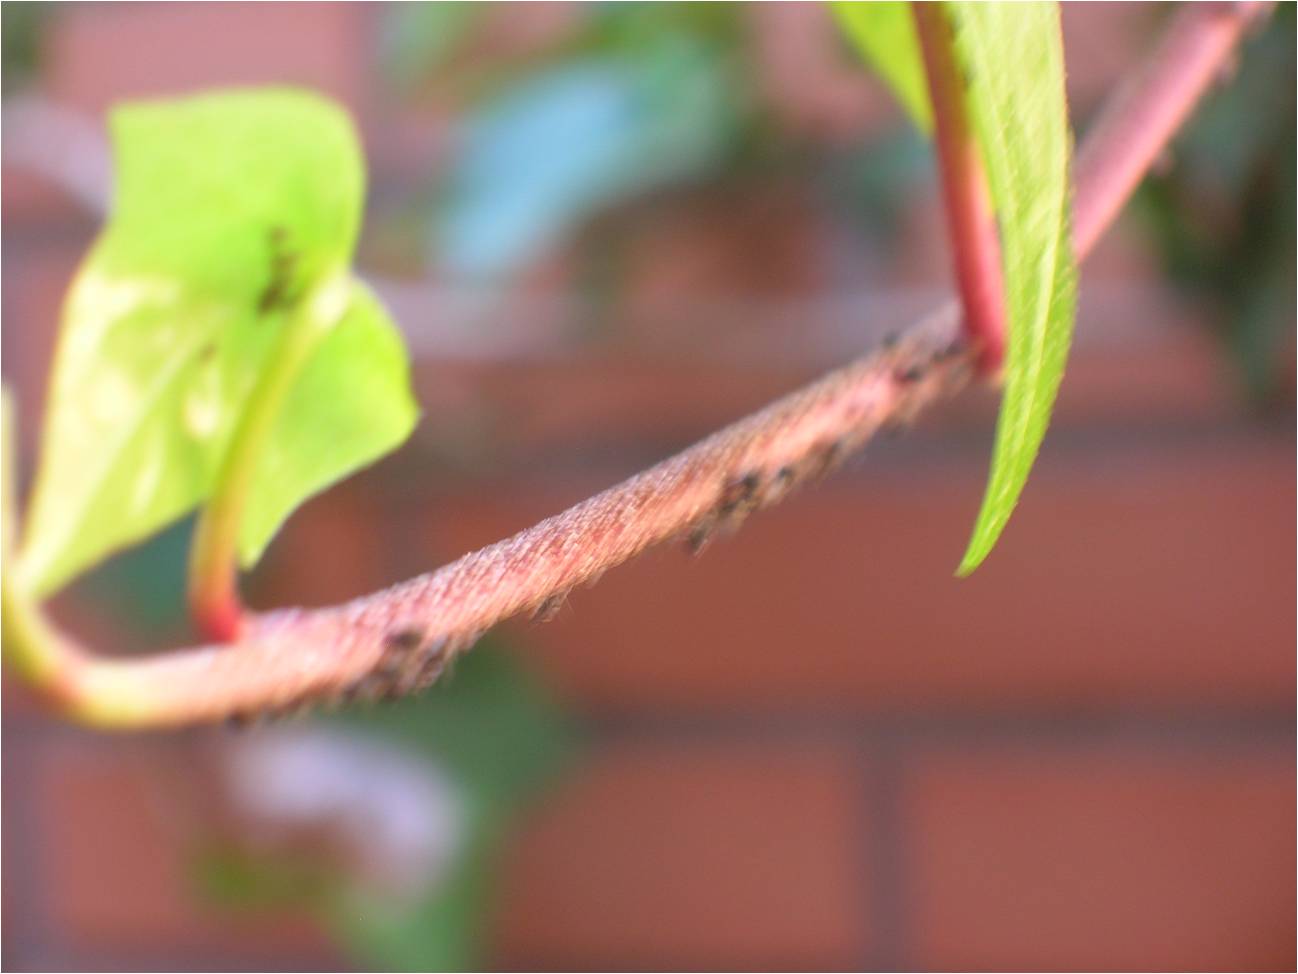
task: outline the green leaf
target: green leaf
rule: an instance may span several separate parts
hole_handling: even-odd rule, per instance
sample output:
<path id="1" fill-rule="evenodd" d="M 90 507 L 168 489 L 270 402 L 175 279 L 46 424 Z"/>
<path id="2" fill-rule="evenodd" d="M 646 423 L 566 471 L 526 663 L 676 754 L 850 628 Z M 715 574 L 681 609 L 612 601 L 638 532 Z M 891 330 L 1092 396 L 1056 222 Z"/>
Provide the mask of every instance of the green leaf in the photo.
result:
<path id="1" fill-rule="evenodd" d="M 304 497 L 398 442 L 414 422 L 403 360 L 390 326 L 372 298 L 352 291 L 346 276 L 359 225 L 364 189 L 363 165 L 352 124 L 342 109 L 309 93 L 285 89 L 223 91 L 186 99 L 133 104 L 114 111 L 110 120 L 118 181 L 111 219 L 80 269 L 64 304 L 36 483 L 19 567 L 35 593 L 46 594 L 106 555 L 141 539 L 188 512 L 211 495 L 233 432 L 249 407 L 252 391 L 284 345 L 279 335 L 308 310 L 318 325 L 318 347 L 308 348 L 266 452 L 274 475 L 259 472 L 240 546 L 246 560 L 253 560 L 283 517 Z M 322 418 L 345 429 L 330 445 L 319 435 Z M 320 294 L 340 282 L 338 305 L 321 310 Z"/>
<path id="2" fill-rule="evenodd" d="M 966 76 L 966 99 L 979 142 L 1000 229 L 1008 324 L 1005 385 L 989 479 L 981 510 L 958 574 L 967 576 L 990 552 L 1016 505 L 1045 433 L 1062 376 L 1072 334 L 1076 303 L 1076 275 L 1069 229 L 1069 169 L 1071 146 L 1064 81 L 1064 63 L 1057 3 L 1014 4 L 954 2 L 945 5 L 952 22 L 957 57 Z"/>
<path id="3" fill-rule="evenodd" d="M 892 0 L 879 0 L 879 2 L 834 2 L 832 8 L 840 26 L 861 56 L 873 66 L 891 88 L 918 128 L 926 134 L 932 131 L 932 112 L 919 42 L 909 3 Z"/>
<path id="4" fill-rule="evenodd" d="M 402 337 L 377 298 L 362 283 L 353 281 L 351 306 L 336 326 L 325 336 L 303 367 L 287 397 L 271 436 L 259 460 L 239 538 L 240 559 L 245 568 L 255 564 L 282 523 L 303 500 L 397 447 L 410 435 L 419 411 L 410 390 L 408 357 Z"/>

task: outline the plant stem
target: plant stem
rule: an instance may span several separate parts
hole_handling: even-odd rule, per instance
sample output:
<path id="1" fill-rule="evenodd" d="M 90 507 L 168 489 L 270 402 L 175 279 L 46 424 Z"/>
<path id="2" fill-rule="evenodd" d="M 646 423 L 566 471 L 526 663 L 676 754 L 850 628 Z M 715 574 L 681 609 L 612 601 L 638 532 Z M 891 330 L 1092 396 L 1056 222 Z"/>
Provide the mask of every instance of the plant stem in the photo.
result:
<path id="1" fill-rule="evenodd" d="M 343 605 L 317 610 L 287 609 L 248 618 L 236 645 L 187 648 L 140 660 L 100 659 L 58 635 L 13 582 L 13 572 L 3 572 L 5 649 L 35 681 L 54 691 L 72 717 L 104 727 L 166 726 L 265 714 L 300 706 L 406 693 L 426 685 L 483 630 L 529 607 L 538 608 L 661 540 L 689 533 L 693 541 L 735 526 L 746 511 L 780 500 L 794 484 L 822 472 L 886 425 L 907 421 L 925 407 L 960 390 L 976 363 L 969 345 L 952 345 L 960 309 L 949 303 L 890 346 L 806 387 L 635 477 L 513 537 L 476 551 L 437 571 Z M 1076 191 L 1075 245 L 1080 262 L 1116 214 L 1137 180 L 1219 71 L 1247 25 L 1266 8 L 1243 4 L 1225 8 L 1185 6 L 1132 88 L 1117 96 L 1081 154 Z M 1152 146 L 1146 126 L 1154 126 L 1160 144 Z M 1155 123 L 1144 113 L 1159 105 Z M 1139 133 L 1129 141 L 1114 134 Z"/>
<path id="2" fill-rule="evenodd" d="M 12 555 L 16 548 L 15 535 L 18 519 L 15 421 L 11 397 L 7 388 L 0 397 L 0 555 L 8 567 L 0 576 L 0 599 L 6 634 L 4 641 L 5 656 L 25 679 L 37 685 L 48 685 L 57 679 L 65 664 L 61 641 L 56 634 L 42 627 L 32 599 L 20 592 L 19 573 L 13 570 Z"/>
<path id="3" fill-rule="evenodd" d="M 336 608 L 307 611 L 292 609 L 248 617 L 237 644 L 185 650 L 131 662 L 80 657 L 71 694 L 77 699 L 119 695 L 130 704 L 98 710 L 100 726 L 178 724 L 289 708 L 307 700 L 340 700 L 408 693 L 491 625 L 596 577 L 655 543 L 687 532 L 695 544 L 736 527 L 746 512 L 782 499 L 793 487 L 828 470 L 885 425 L 903 423 L 922 408 L 961 389 L 972 372 L 972 352 L 958 340 L 956 307 L 951 304 L 885 349 L 833 373 L 644 472 L 516 536 L 470 554 L 436 572 Z"/>
<path id="4" fill-rule="evenodd" d="M 968 115 L 963 78 L 957 61 L 951 25 L 943 4 L 916 2 L 912 6 L 932 103 L 942 191 L 955 266 L 957 286 L 963 310 L 963 329 L 978 349 L 978 369 L 984 376 L 997 373 L 1004 357 L 1006 342 L 1004 285 L 997 228 L 979 148 Z"/>
<path id="5" fill-rule="evenodd" d="M 335 273 L 298 305 L 290 315 L 249 398 L 249 405 L 232 437 L 212 497 L 200 515 L 193 539 L 189 568 L 189 598 L 191 612 L 201 631 L 211 638 L 229 643 L 239 637 L 245 616 L 238 592 L 238 554 L 239 534 L 255 474 L 288 391 L 318 341 L 346 307 L 348 281 Z"/>

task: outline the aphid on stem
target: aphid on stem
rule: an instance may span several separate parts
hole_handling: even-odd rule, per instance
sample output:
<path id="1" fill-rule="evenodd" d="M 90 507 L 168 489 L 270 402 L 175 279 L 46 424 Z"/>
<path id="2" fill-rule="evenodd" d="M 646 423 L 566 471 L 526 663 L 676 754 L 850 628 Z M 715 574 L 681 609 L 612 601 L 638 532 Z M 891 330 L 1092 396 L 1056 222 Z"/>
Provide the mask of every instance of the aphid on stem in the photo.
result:
<path id="1" fill-rule="evenodd" d="M 557 616 L 565 603 L 569 594 L 566 590 L 551 595 L 540 602 L 533 611 L 531 617 L 532 621 L 540 623 L 549 622 Z"/>

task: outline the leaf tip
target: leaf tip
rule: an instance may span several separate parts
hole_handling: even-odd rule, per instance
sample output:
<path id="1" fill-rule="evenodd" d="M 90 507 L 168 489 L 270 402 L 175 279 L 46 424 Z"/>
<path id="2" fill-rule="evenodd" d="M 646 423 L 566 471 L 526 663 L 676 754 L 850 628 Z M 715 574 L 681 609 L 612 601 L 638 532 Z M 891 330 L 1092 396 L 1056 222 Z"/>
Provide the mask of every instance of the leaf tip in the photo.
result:
<path id="1" fill-rule="evenodd" d="M 969 577 L 982 563 L 989 552 L 989 548 L 975 539 L 970 544 L 955 572 L 955 577 L 963 579 Z"/>

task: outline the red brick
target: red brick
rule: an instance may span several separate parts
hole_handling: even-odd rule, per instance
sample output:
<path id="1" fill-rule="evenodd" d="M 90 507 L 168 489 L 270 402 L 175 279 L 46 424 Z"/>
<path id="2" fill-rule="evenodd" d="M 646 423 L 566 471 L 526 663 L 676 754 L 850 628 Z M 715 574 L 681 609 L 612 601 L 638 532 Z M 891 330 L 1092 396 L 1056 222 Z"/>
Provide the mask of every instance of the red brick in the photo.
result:
<path id="1" fill-rule="evenodd" d="M 1292 749 L 1261 757 L 1210 754 L 1094 753 L 1064 749 L 1032 752 L 989 748 L 939 754 L 924 761 L 908 781 L 910 852 L 916 872 L 912 881 L 917 964 L 921 969 L 1090 970 L 1292 970 L 1295 959 L 1294 828 L 1295 805 Z"/>
<path id="2" fill-rule="evenodd" d="M 885 279 L 889 285 L 949 289 L 953 280 L 946 218 L 935 182 L 931 189 L 920 182 L 904 201 L 897 219 L 897 230 L 886 243 L 890 258 Z"/>
<path id="3" fill-rule="evenodd" d="M 572 964 L 583 967 L 601 963 L 741 967 L 781 963 L 807 969 L 850 965 L 861 955 L 867 918 L 861 879 L 863 827 L 850 758 L 824 746 L 693 744 L 679 749 L 650 745 L 621 745 L 606 750 L 532 818 L 509 860 L 501 897 L 502 952 L 521 965 Z"/>
<path id="4" fill-rule="evenodd" d="M 497 464 L 515 451 L 589 450 L 591 442 L 671 448 L 707 434 L 878 344 L 887 332 L 874 321 L 845 326 L 832 304 L 814 302 L 801 306 L 781 300 L 747 315 L 733 310 L 708 319 L 706 332 L 699 328 L 702 305 L 681 304 L 673 315 L 649 311 L 634 312 L 626 328 L 635 338 L 549 358 L 471 363 L 424 360 L 419 383 L 427 414 L 418 435 L 439 451 L 468 436 L 487 443 Z M 1238 417 L 1243 409 L 1238 390 L 1203 319 L 1203 309 L 1150 289 L 1100 280 L 1084 291 L 1079 335 L 1053 420 L 1053 429 L 1132 424 L 1217 422 Z M 925 416 L 911 435 L 921 437 L 971 430 L 982 436 L 993 426 L 998 400 L 994 394 L 973 392 Z M 912 301 L 899 295 L 896 302 L 928 311 L 936 299 Z"/>
<path id="5" fill-rule="evenodd" d="M 805 141 L 845 144 L 860 140 L 863 135 L 884 129 L 903 113 L 886 87 L 854 53 L 845 55 L 840 29 L 823 5 L 781 2 L 745 7 L 755 66 L 752 79 L 784 130 Z"/>
<path id="6" fill-rule="evenodd" d="M 45 711 L 46 705 L 31 687 L 26 684 L 12 669 L 6 666 L 3 673 L 3 684 L 0 697 L 3 701 L 3 712 L 6 718 L 34 715 Z"/>
<path id="7" fill-rule="evenodd" d="M 49 94 L 63 105 L 98 114 L 119 100 L 177 94 L 211 86 L 257 84 L 295 84 L 315 89 L 357 109 L 363 103 L 367 66 L 358 37 L 365 33 L 367 13 L 361 5 L 320 3 L 269 3 L 255 5 L 216 3 L 208 4 L 88 5 L 62 11 L 52 30 L 41 71 Z"/>
<path id="8" fill-rule="evenodd" d="M 659 327 L 667 327 L 689 297 L 745 294 L 753 300 L 785 294 L 819 293 L 824 285 L 825 260 L 818 250 L 825 245 L 826 227 L 822 214 L 817 213 L 806 187 L 794 181 L 781 185 L 738 186 L 725 194 L 695 192 L 684 199 L 656 206 L 627 241 L 627 279 L 618 302 L 629 316 L 656 315 Z"/>
<path id="9" fill-rule="evenodd" d="M 784 368 L 765 369 L 648 361 L 647 356 L 584 354 L 524 367 L 503 364 L 449 371 L 430 365 L 420 386 L 428 386 L 431 396 L 444 397 L 447 385 L 461 389 L 458 401 L 445 403 L 445 409 L 432 409 L 419 434 L 440 445 L 453 441 L 459 430 L 473 424 L 488 441 L 496 463 L 514 451 L 588 450 L 595 439 L 602 445 L 635 446 L 646 442 L 683 445 L 795 387 L 808 374 Z"/>
<path id="10" fill-rule="evenodd" d="M 605 576 L 596 588 L 576 591 L 554 623 L 523 626 L 524 638 L 542 654 L 559 683 L 579 700 L 597 707 L 927 708 L 970 709 L 1011 706 L 1053 710 L 1202 704 L 1289 707 L 1294 676 L 1294 479 L 1291 447 L 1283 441 L 1252 447 L 1214 440 L 1200 447 L 1103 448 L 1075 456 L 1049 445 L 999 548 L 971 579 L 953 578 L 983 487 L 985 461 L 980 451 L 924 467 L 881 465 L 853 479 L 841 474 L 814 491 L 754 517 L 733 539 L 720 541 L 694 562 L 677 547 L 660 548 Z M 439 502 L 437 514 L 438 557 L 460 553 L 524 527 L 598 486 L 587 482 L 543 501 L 534 488 Z"/>
<path id="11" fill-rule="evenodd" d="M 1214 339 L 1205 308 L 1166 292 L 1097 280 L 1082 289 L 1079 310 L 1079 336 L 1060 390 L 1052 427 L 1110 424 L 1116 428 L 1161 422 L 1177 425 L 1236 418 L 1245 411 L 1238 384 L 1224 360 L 1220 343 Z"/>
<path id="12" fill-rule="evenodd" d="M 313 606 L 340 603 L 398 580 L 391 571 L 391 554 L 384 529 L 392 525 L 376 497 L 366 491 L 366 481 L 354 480 L 311 499 L 291 515 L 273 541 L 249 588 L 259 607 L 272 607 L 288 603 Z"/>
<path id="13" fill-rule="evenodd" d="M 27 839 L 37 844 L 42 881 L 50 893 L 52 918 L 71 940 L 65 947 L 168 951 L 186 948 L 241 956 L 256 952 L 272 956 L 295 955 L 317 959 L 333 956 L 319 931 L 301 915 L 260 912 L 252 914 L 229 913 L 200 905 L 187 869 L 195 838 L 202 835 L 203 818 L 196 800 L 201 762 L 175 748 L 110 741 L 100 745 L 83 741 L 50 745 L 41 752 L 39 778 L 34 784 L 41 834 Z"/>

